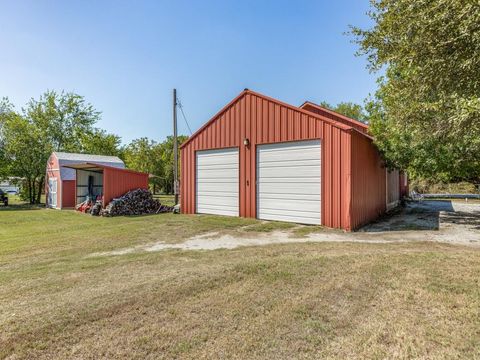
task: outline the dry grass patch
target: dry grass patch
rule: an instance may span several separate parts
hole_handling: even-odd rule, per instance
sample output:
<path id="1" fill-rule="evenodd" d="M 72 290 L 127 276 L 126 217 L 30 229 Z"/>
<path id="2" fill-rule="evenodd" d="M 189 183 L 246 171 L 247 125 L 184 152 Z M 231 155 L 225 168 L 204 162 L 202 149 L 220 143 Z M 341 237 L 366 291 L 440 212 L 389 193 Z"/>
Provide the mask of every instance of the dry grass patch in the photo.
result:
<path id="1" fill-rule="evenodd" d="M 143 241 L 137 220 L 145 228 L 149 222 L 147 237 L 170 235 L 169 227 L 176 229 L 177 241 L 187 234 L 228 226 L 232 229 L 249 225 L 241 220 L 221 220 L 214 217 L 168 216 L 126 219 L 120 234 L 107 226 L 96 239 L 80 238 L 81 230 L 72 224 L 46 238 L 40 230 L 40 244 L 24 239 L 25 233 L 21 229 L 2 243 L 8 250 L 0 252 L 0 358 L 30 359 L 67 358 L 135 358 L 139 359 L 260 358 L 458 358 L 480 358 L 480 253 L 478 249 L 429 243 L 379 244 L 332 243 L 288 244 L 209 251 L 170 251 L 129 254 L 123 256 L 89 257 L 85 255 L 103 248 L 123 247 L 128 242 L 137 243 Z"/>

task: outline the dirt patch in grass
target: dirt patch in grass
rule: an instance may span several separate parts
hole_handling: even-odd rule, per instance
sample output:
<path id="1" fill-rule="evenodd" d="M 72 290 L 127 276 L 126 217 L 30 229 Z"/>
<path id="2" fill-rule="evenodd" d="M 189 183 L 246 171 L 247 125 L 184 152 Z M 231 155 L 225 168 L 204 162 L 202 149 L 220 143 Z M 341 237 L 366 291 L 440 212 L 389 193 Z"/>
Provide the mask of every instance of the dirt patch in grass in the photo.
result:
<path id="1" fill-rule="evenodd" d="M 292 236 L 299 237 L 306 237 L 312 234 L 320 233 L 326 231 L 330 231 L 332 232 L 336 230 L 326 228 L 322 226 L 318 226 L 310 225 L 307 226 L 303 225 L 305 226 L 300 226 L 293 229 L 292 234 Z"/>
<path id="2" fill-rule="evenodd" d="M 285 230 L 294 228 L 298 226 L 297 224 L 284 222 L 272 221 L 260 221 L 257 223 L 242 228 L 239 230 L 246 232 L 270 232 L 278 230 Z"/>

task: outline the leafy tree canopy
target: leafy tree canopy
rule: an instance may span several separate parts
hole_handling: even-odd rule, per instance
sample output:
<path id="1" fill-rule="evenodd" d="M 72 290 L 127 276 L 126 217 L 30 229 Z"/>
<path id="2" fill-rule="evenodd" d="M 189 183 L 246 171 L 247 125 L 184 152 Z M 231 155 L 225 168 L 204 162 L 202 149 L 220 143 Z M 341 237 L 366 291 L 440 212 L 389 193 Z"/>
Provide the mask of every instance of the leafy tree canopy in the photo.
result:
<path id="1" fill-rule="evenodd" d="M 134 140 L 125 148 L 124 153 L 125 162 L 127 167 L 136 170 L 149 173 L 155 176 L 149 180 L 151 184 L 155 189 L 161 190 L 166 193 L 173 193 L 173 137 L 169 136 L 164 142 L 158 143 L 147 138 L 142 138 Z M 179 146 L 189 137 L 181 135 L 177 137 Z"/>
<path id="2" fill-rule="evenodd" d="M 372 132 L 380 149 L 389 164 L 408 169 L 411 175 L 445 181 L 457 181 L 462 180 L 479 181 L 480 174 L 480 76 L 480 7 L 477 1 L 453 0 L 372 0 L 369 14 L 375 25 L 369 29 L 352 28 L 351 32 L 359 46 L 359 54 L 368 57 L 370 71 L 384 70 L 384 75 L 378 79 L 379 89 L 366 105 Z"/>
<path id="3" fill-rule="evenodd" d="M 38 203 L 44 186 L 45 168 L 48 158 L 53 151 L 77 152 L 110 155 L 118 155 L 120 138 L 93 127 L 100 117 L 100 113 L 85 101 L 83 97 L 74 93 L 47 91 L 37 100 L 31 99 L 21 112 L 17 112 L 8 100 L 4 98 L 0 105 L 0 167 L 0 175 L 7 176 L 15 176 L 25 179 L 24 196 L 32 203 Z"/>
<path id="4" fill-rule="evenodd" d="M 334 106 L 333 106 L 327 102 L 323 101 L 319 105 L 323 107 L 331 110 L 348 117 L 362 122 L 367 122 L 367 118 L 363 108 L 361 105 L 350 102 L 341 102 Z"/>

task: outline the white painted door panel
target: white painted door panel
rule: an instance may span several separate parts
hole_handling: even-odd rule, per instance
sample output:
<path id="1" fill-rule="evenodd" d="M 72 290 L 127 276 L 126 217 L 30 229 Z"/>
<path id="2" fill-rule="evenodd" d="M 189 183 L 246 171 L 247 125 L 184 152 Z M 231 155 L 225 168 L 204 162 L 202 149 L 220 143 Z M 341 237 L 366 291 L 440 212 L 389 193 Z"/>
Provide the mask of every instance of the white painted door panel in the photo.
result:
<path id="1" fill-rule="evenodd" d="M 261 145 L 257 147 L 257 215 L 259 219 L 295 222 L 309 224 L 321 224 L 321 147 L 319 139 L 311 141 L 304 141 Z"/>
<path id="2" fill-rule="evenodd" d="M 48 182 L 49 184 L 49 206 L 53 208 L 57 208 L 57 178 L 49 178 Z"/>
<path id="3" fill-rule="evenodd" d="M 239 215 L 239 160 L 238 149 L 225 149 L 197 151 L 196 156 L 196 209 L 197 213 L 237 216 Z"/>

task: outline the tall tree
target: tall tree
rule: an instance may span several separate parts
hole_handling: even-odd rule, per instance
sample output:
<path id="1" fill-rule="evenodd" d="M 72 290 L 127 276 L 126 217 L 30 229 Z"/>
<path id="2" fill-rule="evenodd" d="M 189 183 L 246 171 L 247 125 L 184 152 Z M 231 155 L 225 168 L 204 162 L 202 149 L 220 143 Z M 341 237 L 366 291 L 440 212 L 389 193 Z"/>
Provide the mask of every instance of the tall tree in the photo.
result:
<path id="1" fill-rule="evenodd" d="M 334 106 L 323 100 L 319 105 L 323 107 L 331 110 L 348 117 L 362 122 L 367 122 L 367 117 L 363 108 L 361 105 L 350 102 L 341 102 Z"/>
<path id="2" fill-rule="evenodd" d="M 379 88 L 367 107 L 370 118 L 371 130 L 388 163 L 408 169 L 416 177 L 427 177 L 445 181 L 460 180 L 479 181 L 480 175 L 480 85 L 480 7 L 477 1 L 453 0 L 372 0 L 369 14 L 375 25 L 370 29 L 351 28 L 359 48 L 358 55 L 366 55 L 372 71 L 385 70 L 384 75 L 379 78 Z"/>
<path id="3" fill-rule="evenodd" d="M 174 179 L 174 165 L 173 140 L 173 136 L 168 136 L 165 141 L 161 143 L 161 153 L 162 159 L 164 166 L 164 179 L 165 177 L 164 186 L 164 191 L 169 194 L 172 194 L 174 191 L 173 185 Z M 178 137 L 178 142 L 179 146 L 188 139 L 188 136 L 180 135 Z"/>
<path id="4" fill-rule="evenodd" d="M 334 111 L 335 111 L 348 117 L 362 122 L 367 122 L 367 119 L 362 106 L 358 104 L 356 104 L 352 102 L 341 102 L 335 107 Z"/>
<path id="5" fill-rule="evenodd" d="M 42 135 L 37 127 L 25 118 L 17 114 L 12 114 L 7 117 L 2 117 L 3 126 L 4 146 L 7 167 L 5 171 L 10 176 L 15 176 L 24 179 L 24 194 L 31 204 L 39 201 L 40 196 L 43 186 L 43 182 L 45 171 L 46 157 L 48 160 L 49 145 L 42 139 Z M 45 161 L 39 161 L 39 159 L 45 159 Z"/>
<path id="6" fill-rule="evenodd" d="M 164 166 L 161 152 L 160 145 L 154 141 L 147 138 L 134 139 L 129 145 L 127 145 L 124 151 L 124 159 L 127 167 L 131 169 L 148 173 L 154 176 L 150 178 L 150 184 L 153 188 L 154 193 L 159 188 L 161 188 L 163 183 L 163 176 Z"/>
<path id="7" fill-rule="evenodd" d="M 121 145 L 121 138 L 117 135 L 108 133 L 104 130 L 95 128 L 80 134 L 80 144 L 81 152 L 88 154 L 97 154 L 123 157 Z"/>
<path id="8" fill-rule="evenodd" d="M 134 140 L 125 148 L 124 157 L 127 167 L 138 171 L 147 172 L 155 176 L 150 179 L 150 184 L 156 189 L 160 189 L 169 194 L 173 192 L 173 137 L 169 136 L 164 142 L 158 143 L 147 138 L 142 138 Z M 178 138 L 179 144 L 183 143 L 188 137 L 181 135 Z"/>
<path id="9" fill-rule="evenodd" d="M 47 91 L 37 100 L 32 99 L 21 113 L 16 112 L 7 99 L 3 100 L 0 107 L 0 152 L 3 156 L 4 166 L 0 165 L 8 175 L 23 178 L 25 182 L 25 197 L 32 203 L 39 203 L 45 179 L 45 166 L 51 151 L 84 152 L 111 155 L 115 153 L 119 143 L 119 138 L 94 127 L 99 118 L 100 113 L 94 109 L 92 105 L 87 103 L 82 96 L 72 93 Z"/>
<path id="10" fill-rule="evenodd" d="M 46 140 L 52 147 L 53 151 L 83 152 L 82 141 L 88 133 L 88 136 L 95 131 L 94 125 L 100 118 L 100 113 L 80 95 L 74 93 L 64 92 L 58 93 L 54 91 L 47 91 L 37 100 L 31 99 L 27 105 L 25 112 L 25 117 L 35 124 L 43 134 Z"/>

